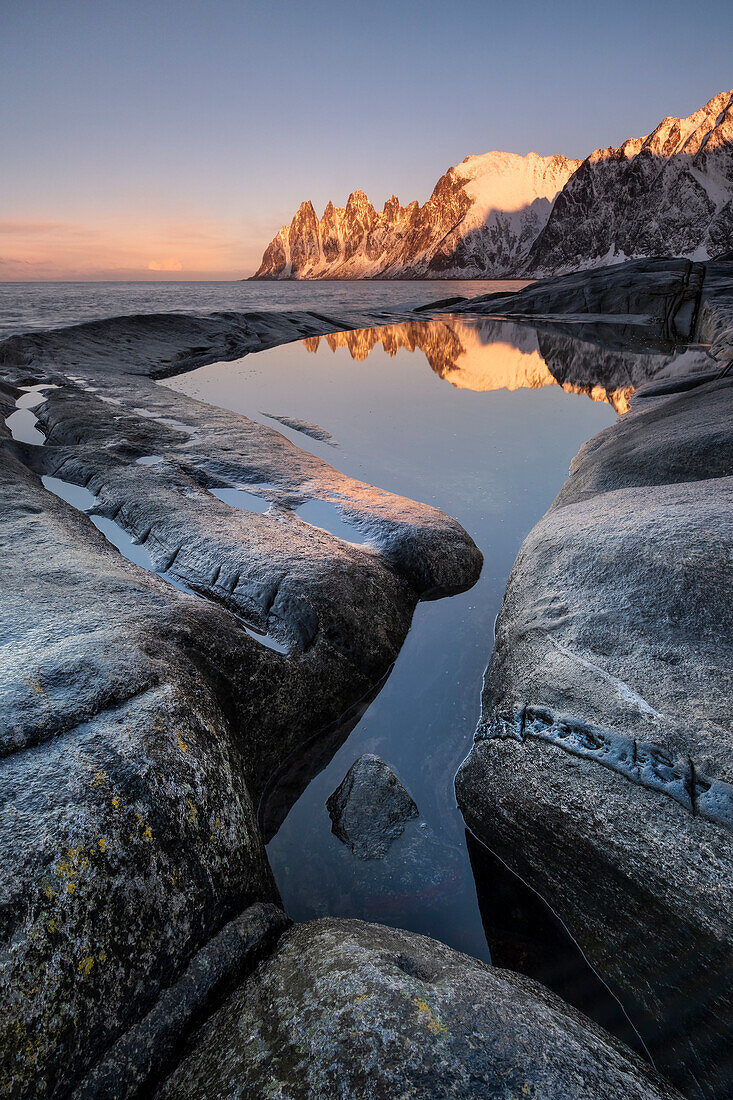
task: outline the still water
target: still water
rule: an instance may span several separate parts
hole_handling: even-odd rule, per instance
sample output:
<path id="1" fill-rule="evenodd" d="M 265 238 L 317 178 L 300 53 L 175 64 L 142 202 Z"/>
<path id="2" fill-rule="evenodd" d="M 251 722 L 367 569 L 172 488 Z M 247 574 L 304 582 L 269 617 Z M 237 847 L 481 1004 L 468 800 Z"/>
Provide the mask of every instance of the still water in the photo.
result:
<path id="1" fill-rule="evenodd" d="M 470 592 L 417 607 L 410 632 L 386 683 L 351 732 L 289 810 L 268 845 L 268 854 L 287 912 L 297 921 L 328 915 L 373 920 L 430 935 L 472 955 L 533 974 L 635 1046 L 624 1017 L 552 913 L 467 835 L 452 790 L 455 771 L 469 750 L 479 714 L 480 690 L 506 582 L 521 542 L 554 499 L 581 444 L 626 410 L 634 381 L 654 375 L 670 361 L 669 353 L 626 354 L 616 348 L 609 357 L 596 345 L 522 325 L 463 315 L 328 335 L 201 368 L 165 383 L 188 395 L 260 420 L 351 476 L 438 507 L 461 522 L 485 555 L 481 579 Z M 360 860 L 334 834 L 325 804 L 358 756 L 376 752 L 402 780 L 420 810 L 382 860 Z M 331 532 L 354 542 L 347 526 Z M 328 529 L 328 518 L 312 519 Z"/>
<path id="2" fill-rule="evenodd" d="M 185 393 L 267 423 L 345 473 L 403 495 L 435 505 L 460 521 L 485 555 L 481 581 L 466 594 L 417 606 L 411 631 L 388 680 L 345 743 L 310 784 L 269 843 L 268 853 L 288 912 L 298 921 L 327 914 L 377 920 L 432 935 L 477 957 L 489 958 L 461 818 L 455 806 L 452 777 L 469 749 L 478 716 L 482 675 L 493 644 L 493 627 L 508 575 L 522 540 L 555 497 L 582 442 L 615 420 L 611 404 L 562 391 L 543 361 L 534 331 L 512 324 L 454 319 L 387 326 L 307 340 L 248 356 L 236 362 L 206 366 L 166 383 Z M 382 861 L 360 861 L 333 834 L 325 803 L 355 759 L 365 752 L 377 753 L 394 770 L 416 800 L 420 813 Z M 326 443 L 283 425 L 278 416 L 320 425 L 333 439 Z M 350 538 L 347 527 L 334 533 Z"/>

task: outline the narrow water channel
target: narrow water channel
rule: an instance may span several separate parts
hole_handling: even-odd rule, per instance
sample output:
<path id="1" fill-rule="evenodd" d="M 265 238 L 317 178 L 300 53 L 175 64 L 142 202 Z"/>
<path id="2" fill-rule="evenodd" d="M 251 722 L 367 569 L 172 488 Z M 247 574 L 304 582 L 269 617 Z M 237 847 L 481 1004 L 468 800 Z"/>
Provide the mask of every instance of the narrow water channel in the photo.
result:
<path id="1" fill-rule="evenodd" d="M 454 799 L 453 775 L 470 747 L 478 716 L 482 676 L 493 645 L 493 627 L 520 543 L 554 499 L 581 444 L 626 410 L 633 377 L 653 376 L 669 362 L 670 353 L 611 354 L 612 372 L 601 348 L 581 341 L 546 339 L 531 327 L 476 318 L 445 317 L 305 340 L 231 362 L 204 367 L 166 383 L 181 392 L 262 421 L 347 474 L 438 507 L 459 520 L 485 554 L 481 579 L 469 593 L 417 607 L 409 636 L 388 679 L 347 738 L 303 792 L 269 842 L 268 853 L 287 911 L 296 921 L 329 915 L 373 920 L 430 935 L 472 955 L 534 974 L 632 1043 L 634 1039 L 617 1005 L 589 970 L 560 924 L 535 896 L 467 835 Z M 382 860 L 359 860 L 332 832 L 326 801 L 362 753 L 377 753 L 393 770 L 414 797 L 420 812 Z M 355 542 L 343 524 L 331 532 Z M 325 442 L 313 437 L 313 425 L 323 430 Z"/>
<path id="2" fill-rule="evenodd" d="M 521 541 L 555 497 L 582 442 L 612 422 L 617 414 L 608 403 L 562 392 L 539 353 L 535 331 L 510 324 L 450 320 L 409 323 L 306 340 L 255 354 L 236 362 L 204 367 L 166 383 L 179 391 L 263 421 L 349 475 L 440 508 L 463 524 L 485 556 L 481 579 L 469 593 L 417 606 L 409 636 L 385 685 L 325 768 L 312 780 L 268 844 L 268 854 L 287 910 L 296 921 L 329 914 L 374 920 L 430 935 L 479 958 L 490 959 L 462 824 L 455 802 L 452 777 L 469 750 L 479 713 L 480 689 L 506 581 Z M 361 754 L 377 753 L 405 784 L 421 812 L 382 860 L 360 860 L 333 833 L 325 802 Z M 272 415 L 324 428 L 338 446 L 286 426 Z M 342 525 L 331 532 L 349 540 L 349 528 Z"/>

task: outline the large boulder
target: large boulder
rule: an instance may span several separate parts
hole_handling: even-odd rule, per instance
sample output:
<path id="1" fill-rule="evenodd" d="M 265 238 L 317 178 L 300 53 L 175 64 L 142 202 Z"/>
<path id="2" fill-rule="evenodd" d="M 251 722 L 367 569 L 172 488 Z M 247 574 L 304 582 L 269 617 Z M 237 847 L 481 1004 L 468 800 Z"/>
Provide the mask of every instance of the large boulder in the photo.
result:
<path id="1" fill-rule="evenodd" d="M 729 716 L 733 657 L 730 615 L 733 597 L 733 378 L 713 373 L 642 388 L 627 416 L 583 446 L 553 507 L 525 540 L 509 579 L 483 695 L 475 745 L 456 778 L 459 804 L 472 831 L 550 902 L 598 972 L 622 1000 L 660 1065 L 690 1096 L 720 1097 L 733 1091 L 733 938 L 730 916 L 733 905 L 733 778 Z"/>
<path id="2" fill-rule="evenodd" d="M 194 1100 L 277 1097 L 281 1100 L 381 1100 L 386 1097 L 506 1099 L 527 1096 L 556 1100 L 659 1100 L 678 1096 L 646 1063 L 538 984 L 520 975 L 498 970 L 422 936 L 355 921 L 326 919 L 295 927 L 282 938 L 276 950 L 200 1029 L 190 1053 L 157 1093 L 158 1100 Z"/>

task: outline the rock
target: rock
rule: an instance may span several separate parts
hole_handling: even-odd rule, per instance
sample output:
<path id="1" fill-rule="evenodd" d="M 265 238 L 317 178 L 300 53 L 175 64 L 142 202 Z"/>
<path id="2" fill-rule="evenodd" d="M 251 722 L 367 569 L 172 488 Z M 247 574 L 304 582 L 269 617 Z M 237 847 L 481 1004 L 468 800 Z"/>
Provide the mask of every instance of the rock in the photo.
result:
<path id="1" fill-rule="evenodd" d="M 417 805 L 403 785 L 382 759 L 372 754 L 364 754 L 353 763 L 342 782 L 329 798 L 326 805 L 332 822 L 332 831 L 343 843 L 349 846 L 357 858 L 371 860 L 382 858 L 396 839 L 401 836 L 408 821 L 419 816 Z"/>
<path id="2" fill-rule="evenodd" d="M 487 313 L 495 316 L 540 318 L 565 324 L 559 330 L 583 336 L 583 330 L 578 331 L 578 321 L 585 325 L 606 322 L 602 343 L 607 344 L 609 321 L 617 330 L 625 326 L 622 343 L 631 347 L 635 328 L 637 345 L 645 336 L 672 342 L 691 339 L 706 269 L 703 264 L 675 258 L 655 258 L 602 267 L 538 281 L 514 293 L 497 293 L 468 300 L 465 304 L 452 307 L 455 312 Z"/>
<path id="3" fill-rule="evenodd" d="M 74 1091 L 74 1100 L 118 1100 L 149 1094 L 154 1082 L 162 1079 L 172 1069 L 185 1049 L 185 1043 L 194 1026 L 217 1006 L 217 1001 L 237 981 L 241 981 L 273 948 L 281 934 L 291 924 L 282 911 L 273 905 L 258 904 L 252 906 L 236 919 L 230 922 L 199 951 L 180 978 L 161 995 L 152 1011 L 117 1041 Z"/>
<path id="4" fill-rule="evenodd" d="M 691 1097 L 720 1097 L 733 1091 L 729 1053 L 733 1039 L 733 940 L 730 917 L 733 900 L 733 778 L 729 721 L 732 648 L 729 609 L 733 600 L 733 379 L 719 372 L 642 388 L 628 415 L 583 446 L 555 503 L 522 545 L 508 584 L 485 685 L 475 745 L 456 777 L 458 801 L 471 831 L 550 902 L 597 971 L 621 999 L 662 1070 Z M 711 286 L 706 293 L 701 341 L 721 340 L 728 295 Z"/>
<path id="5" fill-rule="evenodd" d="M 255 810 L 271 777 L 375 688 L 399 652 L 417 600 L 476 580 L 482 558 L 461 527 L 437 511 L 344 477 L 264 426 L 184 397 L 151 381 L 157 376 L 336 326 L 307 314 L 168 316 L 118 319 L 7 340 L 0 347 L 0 400 L 7 417 L 24 385 L 53 384 L 36 412 L 47 440 L 42 447 L 17 442 L 0 423 L 4 659 L 0 700 L 2 913 L 3 952 L 0 958 L 0 1092 L 14 1098 L 64 1096 L 150 1013 L 223 927 L 251 905 L 278 902 Z M 368 549 L 349 545 L 299 520 L 293 509 L 309 498 L 330 499 L 337 486 L 340 504 L 373 535 Z M 82 513 L 45 490 L 39 476 L 53 476 L 91 495 L 94 519 L 111 523 L 148 555 L 149 569 L 124 559 Z M 265 485 L 278 518 L 229 507 L 208 489 L 243 484 Z"/>
<path id="6" fill-rule="evenodd" d="M 83 517 L 47 492 L 2 443 L 3 647 L 0 850 L 2 854 L 0 994 L 0 1092 L 12 1098 L 64 1095 L 105 1049 L 140 1018 L 220 927 L 252 902 L 277 900 L 248 785 L 246 750 L 214 672 L 221 666 L 258 678 L 257 654 L 243 654 L 241 633 L 223 611 L 187 596 L 123 559 Z"/>
<path id="7" fill-rule="evenodd" d="M 297 926 L 284 935 L 276 950 L 202 1027 L 189 1054 L 156 1095 L 161 1100 L 278 1096 L 283 1100 L 329 1097 L 335 1100 L 380 1100 L 384 1097 L 478 1097 L 488 1100 L 524 1095 L 569 1100 L 660 1100 L 678 1095 L 631 1052 L 531 979 L 490 967 L 422 936 L 355 921 L 327 919 Z"/>

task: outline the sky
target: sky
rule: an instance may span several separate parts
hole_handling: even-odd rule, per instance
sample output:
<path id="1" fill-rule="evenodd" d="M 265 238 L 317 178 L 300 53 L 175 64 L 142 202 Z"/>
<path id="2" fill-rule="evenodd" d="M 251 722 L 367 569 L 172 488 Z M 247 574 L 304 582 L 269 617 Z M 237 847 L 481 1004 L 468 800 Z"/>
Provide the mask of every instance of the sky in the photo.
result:
<path id="1" fill-rule="evenodd" d="M 320 214 L 329 198 L 340 206 L 360 186 L 379 208 L 393 192 L 404 202 L 426 199 L 440 175 L 467 155 L 493 149 L 584 157 L 593 149 L 649 132 L 665 115 L 688 115 L 718 92 L 733 87 L 733 4 L 728 0 L 618 0 L 603 4 L 565 0 L 440 0 L 299 0 L 0 0 L 0 280 L 241 278 L 254 271 L 269 240 L 307 198 Z"/>

